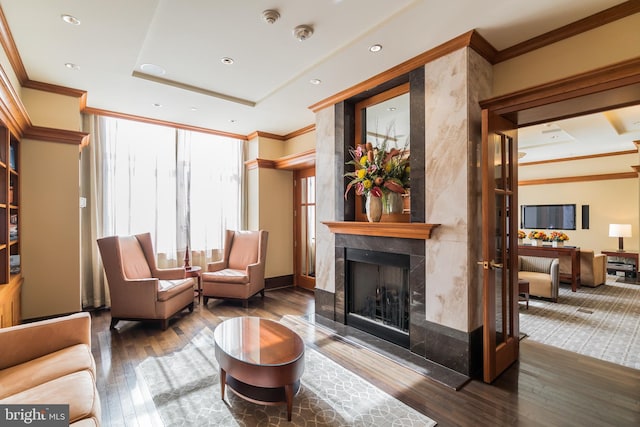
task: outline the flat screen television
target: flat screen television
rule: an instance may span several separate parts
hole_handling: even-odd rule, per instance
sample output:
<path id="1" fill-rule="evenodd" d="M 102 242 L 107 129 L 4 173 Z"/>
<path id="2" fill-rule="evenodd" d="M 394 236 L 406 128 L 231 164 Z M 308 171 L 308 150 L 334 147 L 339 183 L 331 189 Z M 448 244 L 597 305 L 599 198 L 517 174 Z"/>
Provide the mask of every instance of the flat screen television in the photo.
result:
<path id="1" fill-rule="evenodd" d="M 521 228 L 528 229 L 570 230 L 576 230 L 576 204 L 557 204 L 555 205 L 521 205 Z"/>

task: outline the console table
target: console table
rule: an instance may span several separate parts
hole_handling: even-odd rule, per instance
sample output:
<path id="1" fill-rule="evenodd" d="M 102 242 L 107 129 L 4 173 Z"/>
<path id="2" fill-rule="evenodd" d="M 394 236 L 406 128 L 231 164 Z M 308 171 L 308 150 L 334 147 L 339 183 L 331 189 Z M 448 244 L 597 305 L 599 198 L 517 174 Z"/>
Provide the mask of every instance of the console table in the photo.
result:
<path id="1" fill-rule="evenodd" d="M 562 247 L 542 246 L 520 245 L 518 247 L 518 254 L 523 255 L 554 258 L 567 257 L 567 256 L 571 258 L 571 283 L 572 291 L 575 292 L 580 286 L 580 247 Z"/>
<path id="2" fill-rule="evenodd" d="M 639 257 L 640 259 L 639 252 L 635 251 L 631 251 L 607 250 L 602 250 L 601 253 L 605 254 L 609 258 L 613 257 L 629 259 L 631 263 L 633 270 L 630 271 L 633 277 L 638 281 L 639 277 L 638 278 Z M 615 270 L 615 268 L 611 268 L 607 264 L 607 270 Z"/>

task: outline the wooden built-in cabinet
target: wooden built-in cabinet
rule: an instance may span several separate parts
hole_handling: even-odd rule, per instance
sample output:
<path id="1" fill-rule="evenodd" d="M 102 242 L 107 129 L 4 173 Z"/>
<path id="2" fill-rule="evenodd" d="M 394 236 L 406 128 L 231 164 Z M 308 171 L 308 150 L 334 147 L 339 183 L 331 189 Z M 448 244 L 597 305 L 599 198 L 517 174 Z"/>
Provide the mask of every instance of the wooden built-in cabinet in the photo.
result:
<path id="1" fill-rule="evenodd" d="M 20 147 L 18 139 L 4 126 L 0 126 L 0 327 L 6 327 L 20 323 L 21 317 L 21 288 L 23 280 L 20 271 L 20 231 L 19 227 L 20 217 L 20 177 L 19 173 Z"/>

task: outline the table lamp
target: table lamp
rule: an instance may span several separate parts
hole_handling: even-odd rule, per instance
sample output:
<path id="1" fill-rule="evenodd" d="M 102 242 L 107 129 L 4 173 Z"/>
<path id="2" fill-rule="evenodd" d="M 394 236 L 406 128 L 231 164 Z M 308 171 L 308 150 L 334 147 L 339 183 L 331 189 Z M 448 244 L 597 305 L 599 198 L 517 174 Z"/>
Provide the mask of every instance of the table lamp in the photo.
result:
<path id="1" fill-rule="evenodd" d="M 623 246 L 623 237 L 632 237 L 631 224 L 609 224 L 609 237 L 618 237 L 619 241 L 619 251 L 622 252 L 624 251 Z"/>

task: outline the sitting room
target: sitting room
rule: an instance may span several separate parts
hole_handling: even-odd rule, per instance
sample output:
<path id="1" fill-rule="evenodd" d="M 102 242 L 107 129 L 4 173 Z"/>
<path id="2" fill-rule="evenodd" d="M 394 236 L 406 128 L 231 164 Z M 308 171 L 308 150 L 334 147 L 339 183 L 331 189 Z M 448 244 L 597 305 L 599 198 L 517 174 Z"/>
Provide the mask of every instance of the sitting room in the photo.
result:
<path id="1" fill-rule="evenodd" d="M 0 224 L 0 404 L 0 423 L 101 426 L 247 425 L 352 426 L 638 425 L 640 369 L 637 269 L 640 227 L 639 211 L 640 1 L 570 0 L 564 4 L 462 0 L 445 6 L 422 0 L 279 1 L 269 5 L 255 0 L 181 3 L 162 0 L 90 2 L 0 0 Z"/>

